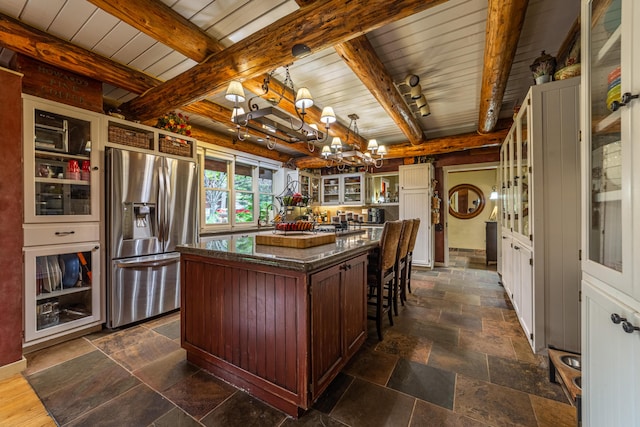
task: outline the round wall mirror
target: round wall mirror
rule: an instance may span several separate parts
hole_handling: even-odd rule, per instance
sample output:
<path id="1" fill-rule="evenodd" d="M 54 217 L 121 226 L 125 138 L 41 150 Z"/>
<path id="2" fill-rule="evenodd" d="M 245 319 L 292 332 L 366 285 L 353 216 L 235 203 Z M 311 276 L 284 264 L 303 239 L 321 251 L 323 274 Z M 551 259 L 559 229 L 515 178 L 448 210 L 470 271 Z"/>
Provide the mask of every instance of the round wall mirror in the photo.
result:
<path id="1" fill-rule="evenodd" d="M 485 205 L 485 198 L 483 192 L 476 186 L 469 184 L 460 184 L 453 187 L 449 190 L 449 213 L 453 216 L 460 219 L 469 219 L 475 217 L 481 213 Z"/>

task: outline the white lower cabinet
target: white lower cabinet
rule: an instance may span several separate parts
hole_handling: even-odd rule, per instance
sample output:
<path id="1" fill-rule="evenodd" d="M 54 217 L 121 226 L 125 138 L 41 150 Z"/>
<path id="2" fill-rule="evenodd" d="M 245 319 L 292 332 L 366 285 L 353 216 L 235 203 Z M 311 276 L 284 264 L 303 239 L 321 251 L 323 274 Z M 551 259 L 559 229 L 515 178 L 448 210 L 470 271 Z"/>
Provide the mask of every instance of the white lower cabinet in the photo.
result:
<path id="1" fill-rule="evenodd" d="M 517 262 L 514 264 L 518 265 L 519 272 L 518 303 L 519 307 L 518 316 L 520 323 L 526 336 L 529 341 L 532 348 L 536 348 L 535 340 L 538 334 L 534 330 L 534 309 L 537 303 L 535 300 L 535 295 L 533 291 L 533 262 L 532 251 L 526 247 L 515 244 L 514 248 L 516 252 Z"/>
<path id="2" fill-rule="evenodd" d="M 524 245 L 517 239 L 507 234 L 503 236 L 503 267 L 502 280 L 506 291 L 513 305 L 524 333 L 532 348 L 536 349 L 539 345 L 536 341 L 539 336 L 544 336 L 543 322 L 536 322 L 536 318 L 541 318 L 543 314 L 536 314 L 536 307 L 540 307 L 545 302 L 536 300 L 537 295 L 534 291 L 533 270 L 533 253 L 531 249 Z"/>
<path id="3" fill-rule="evenodd" d="M 605 286 L 586 275 L 582 283 L 583 292 L 582 321 L 584 330 L 582 346 L 582 368 L 583 376 L 582 417 L 588 426 L 640 426 L 640 413 L 637 409 L 640 397 L 640 332 L 633 329 L 640 326 L 640 316 L 638 312 L 609 294 L 600 290 Z"/>
<path id="4" fill-rule="evenodd" d="M 502 242 L 501 249 L 502 256 L 501 259 L 501 278 L 503 286 L 510 298 L 513 291 L 511 289 L 513 280 L 512 279 L 512 273 L 513 265 L 512 258 L 513 252 L 511 248 L 512 239 L 509 233 L 503 229 L 501 241 Z"/>
<path id="5" fill-rule="evenodd" d="M 28 247 L 24 248 L 25 307 L 24 342 L 26 347 L 63 336 L 74 331 L 102 324 L 100 289 L 100 250 L 99 241 L 57 245 Z"/>

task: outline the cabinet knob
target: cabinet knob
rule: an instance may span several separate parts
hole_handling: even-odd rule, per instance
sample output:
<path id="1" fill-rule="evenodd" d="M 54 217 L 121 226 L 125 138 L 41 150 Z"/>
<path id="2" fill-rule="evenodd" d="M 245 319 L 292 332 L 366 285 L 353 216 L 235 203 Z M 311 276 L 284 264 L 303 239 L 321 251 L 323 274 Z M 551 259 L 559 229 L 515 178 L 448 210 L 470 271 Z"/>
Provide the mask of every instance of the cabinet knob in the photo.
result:
<path id="1" fill-rule="evenodd" d="M 625 106 L 629 104 L 631 100 L 636 99 L 640 96 L 638 94 L 634 95 L 633 95 L 629 92 L 625 92 L 627 93 L 622 94 L 621 99 L 620 101 L 613 101 L 610 107 L 612 111 L 617 111 L 620 107 Z"/>
<path id="2" fill-rule="evenodd" d="M 623 321 L 622 326 L 623 330 L 627 333 L 632 333 L 635 331 L 640 331 L 640 327 L 635 327 L 634 325 L 627 321 Z"/>
<path id="3" fill-rule="evenodd" d="M 72 229 L 72 231 L 56 231 L 55 234 L 57 236 L 65 236 L 74 234 L 75 233 Z"/>
<path id="4" fill-rule="evenodd" d="M 618 314 L 617 313 L 613 313 L 612 315 L 611 313 L 611 321 L 615 324 L 619 324 L 622 322 L 626 322 L 627 319 L 622 317 Z"/>
<path id="5" fill-rule="evenodd" d="M 92 166 L 92 170 L 96 171 L 99 170 L 98 166 L 94 166 L 93 168 Z"/>
<path id="6" fill-rule="evenodd" d="M 520 247 L 516 245 L 514 245 L 514 249 L 516 250 L 520 250 Z"/>

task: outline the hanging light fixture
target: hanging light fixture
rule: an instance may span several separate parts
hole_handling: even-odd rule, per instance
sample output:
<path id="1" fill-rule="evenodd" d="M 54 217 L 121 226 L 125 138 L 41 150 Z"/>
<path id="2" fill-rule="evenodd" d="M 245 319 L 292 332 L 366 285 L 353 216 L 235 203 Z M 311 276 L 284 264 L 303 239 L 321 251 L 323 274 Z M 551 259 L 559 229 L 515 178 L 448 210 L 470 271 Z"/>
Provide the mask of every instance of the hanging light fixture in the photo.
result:
<path id="1" fill-rule="evenodd" d="M 236 140 L 244 141 L 250 129 L 266 135 L 269 149 L 275 148 L 276 139 L 289 143 L 305 141 L 310 152 L 315 150 L 314 142 L 325 141 L 328 137 L 330 125 L 336 121 L 336 116 L 331 107 L 325 107 L 322 112 L 321 121 L 324 125 L 324 131 L 320 131 L 315 125 L 306 123 L 307 110 L 314 105 L 314 101 L 308 88 L 302 87 L 296 91 L 287 65 L 285 69 L 285 78 L 282 84 L 282 90 L 278 98 L 269 99 L 273 106 L 261 108 L 253 101 L 257 98 L 266 97 L 270 90 L 269 84 L 274 71 L 268 74 L 263 81 L 262 87 L 265 93 L 253 97 L 247 101 L 248 113 L 241 109 L 239 104 L 245 100 L 244 90 L 240 81 L 231 81 L 225 94 L 225 98 L 235 104 L 232 115 L 232 120 L 236 125 Z M 276 108 L 284 96 L 287 88 L 296 94 L 294 104 L 297 119 L 288 113 Z M 244 126 L 245 131 L 241 132 Z"/>
<path id="2" fill-rule="evenodd" d="M 373 139 L 369 140 L 367 146 L 367 151 L 363 153 L 348 142 L 353 134 L 359 136 L 357 124 L 358 117 L 356 113 L 348 116 L 351 120 L 348 130 L 346 140 L 344 144 L 339 137 L 334 137 L 331 143 L 323 146 L 322 151 L 322 155 L 326 160 L 330 160 L 329 167 L 337 164 L 338 170 L 343 170 L 346 165 L 359 166 L 367 167 L 372 166 L 379 169 L 383 163 L 383 159 L 387 152 L 386 146 L 378 144 L 377 140 Z M 347 146 L 347 150 L 345 152 L 345 146 Z"/>

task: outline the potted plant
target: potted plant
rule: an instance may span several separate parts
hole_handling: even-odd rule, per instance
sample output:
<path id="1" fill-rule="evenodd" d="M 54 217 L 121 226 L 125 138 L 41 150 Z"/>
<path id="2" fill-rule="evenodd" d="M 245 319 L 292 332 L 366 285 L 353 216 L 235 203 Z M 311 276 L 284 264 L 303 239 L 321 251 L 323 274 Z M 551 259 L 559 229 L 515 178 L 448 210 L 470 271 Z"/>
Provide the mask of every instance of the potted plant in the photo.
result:
<path id="1" fill-rule="evenodd" d="M 556 60 L 553 56 L 546 54 L 544 50 L 543 50 L 540 57 L 538 57 L 530 67 L 536 84 L 542 84 L 550 81 L 555 69 L 556 64 Z"/>

